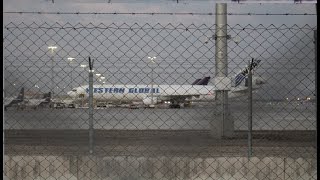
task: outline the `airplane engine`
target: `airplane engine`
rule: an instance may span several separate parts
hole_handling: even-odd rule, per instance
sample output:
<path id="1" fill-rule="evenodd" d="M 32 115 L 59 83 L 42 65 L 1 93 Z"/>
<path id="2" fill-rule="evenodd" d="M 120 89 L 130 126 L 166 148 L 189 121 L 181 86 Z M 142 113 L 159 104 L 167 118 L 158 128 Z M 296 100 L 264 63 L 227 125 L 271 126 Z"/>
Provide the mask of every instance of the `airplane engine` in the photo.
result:
<path id="1" fill-rule="evenodd" d="M 143 103 L 146 105 L 151 105 L 152 101 L 152 98 L 151 97 L 147 97 L 143 99 Z M 156 104 L 158 99 L 157 97 L 153 97 L 153 103 Z"/>

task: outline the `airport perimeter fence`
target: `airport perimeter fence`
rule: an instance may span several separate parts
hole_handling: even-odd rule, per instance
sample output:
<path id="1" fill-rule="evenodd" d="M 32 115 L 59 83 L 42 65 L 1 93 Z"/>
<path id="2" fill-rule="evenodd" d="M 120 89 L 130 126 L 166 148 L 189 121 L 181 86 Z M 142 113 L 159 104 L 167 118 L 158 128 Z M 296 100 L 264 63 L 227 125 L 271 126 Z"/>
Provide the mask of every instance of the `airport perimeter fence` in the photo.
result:
<path id="1" fill-rule="evenodd" d="M 8 179 L 186 179 L 316 179 L 317 166 L 316 159 L 316 106 L 315 102 L 316 76 L 315 62 L 316 56 L 316 27 L 302 26 L 227 25 L 227 37 L 215 36 L 217 28 L 215 25 L 131 24 L 64 24 L 10 23 L 5 26 L 3 39 L 4 63 L 4 176 Z M 93 107 L 89 108 L 89 56 L 93 63 L 92 69 L 93 79 Z M 227 67 L 223 73 L 231 78 L 217 77 L 216 59 L 220 59 L 227 55 L 227 64 L 218 63 L 220 68 Z M 226 55 L 222 49 L 216 48 L 216 41 L 225 41 Z M 252 63 L 252 83 L 247 80 L 249 76 L 248 64 Z M 248 95 L 252 92 L 252 98 Z"/>

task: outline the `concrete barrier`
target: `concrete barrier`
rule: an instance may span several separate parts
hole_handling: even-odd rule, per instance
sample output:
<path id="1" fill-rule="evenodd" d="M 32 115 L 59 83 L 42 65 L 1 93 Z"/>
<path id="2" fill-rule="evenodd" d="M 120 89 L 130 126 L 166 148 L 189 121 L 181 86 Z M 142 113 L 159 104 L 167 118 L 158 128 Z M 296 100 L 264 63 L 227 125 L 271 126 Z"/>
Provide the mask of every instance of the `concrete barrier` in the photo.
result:
<path id="1" fill-rule="evenodd" d="M 143 179 L 147 180 L 151 179 L 174 180 L 205 180 L 232 179 L 236 180 L 255 179 L 277 179 L 281 180 L 304 179 L 316 179 L 317 168 L 316 167 L 316 159 L 308 158 L 299 158 L 295 159 L 287 157 L 262 157 L 264 158 L 253 157 L 249 159 L 246 157 L 224 157 L 202 158 L 197 157 L 193 158 L 189 157 L 131 157 L 127 156 L 111 157 L 85 156 L 14 156 L 4 155 L 4 175 L 5 179 L 16 180 L 30 180 L 34 179 L 39 180 L 45 179 L 66 180 L 92 179 L 103 180 L 122 180 L 126 179 L 134 180 Z"/>

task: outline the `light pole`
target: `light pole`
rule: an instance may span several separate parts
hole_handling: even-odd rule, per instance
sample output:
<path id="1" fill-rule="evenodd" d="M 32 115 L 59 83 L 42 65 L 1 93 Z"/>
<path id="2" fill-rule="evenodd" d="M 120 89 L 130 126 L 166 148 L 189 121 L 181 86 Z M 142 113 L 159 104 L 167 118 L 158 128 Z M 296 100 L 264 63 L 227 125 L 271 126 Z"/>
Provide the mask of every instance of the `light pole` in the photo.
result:
<path id="1" fill-rule="evenodd" d="M 152 80 L 151 85 L 151 103 L 150 107 L 154 107 L 153 96 L 153 86 L 154 82 L 153 75 L 153 71 L 154 67 L 153 64 L 155 64 L 154 59 L 156 59 L 156 57 L 148 57 L 148 60 L 149 58 L 152 64 L 151 67 L 152 68 L 151 77 L 151 82 Z"/>
<path id="2" fill-rule="evenodd" d="M 73 67 L 71 65 L 72 63 L 75 58 L 69 57 L 70 58 L 66 58 L 70 61 L 70 64 L 69 64 L 71 68 Z M 73 70 L 72 68 L 71 71 L 71 89 L 73 86 L 72 87 L 73 82 L 73 78 L 72 74 Z"/>
<path id="3" fill-rule="evenodd" d="M 57 47 L 55 46 L 49 46 L 48 49 L 51 50 L 51 82 L 50 80 L 51 84 L 51 87 L 52 99 L 54 99 L 54 85 L 55 87 L 54 83 L 54 79 L 53 64 L 54 60 L 53 59 L 54 54 L 53 54 L 55 49 L 57 49 Z"/>

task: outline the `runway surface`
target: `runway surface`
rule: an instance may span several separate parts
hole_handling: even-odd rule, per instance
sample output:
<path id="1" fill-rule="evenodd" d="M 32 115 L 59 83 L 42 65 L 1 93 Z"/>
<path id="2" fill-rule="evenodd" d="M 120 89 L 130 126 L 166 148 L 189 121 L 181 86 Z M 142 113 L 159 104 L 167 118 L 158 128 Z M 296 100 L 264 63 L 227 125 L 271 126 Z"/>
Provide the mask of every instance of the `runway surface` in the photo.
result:
<path id="1" fill-rule="evenodd" d="M 210 121 L 213 124 L 220 121 L 217 117 L 217 107 L 211 104 L 201 104 L 192 107 L 177 109 L 146 109 L 142 108 L 138 109 L 116 108 L 94 109 L 94 129 L 105 129 L 109 130 L 114 129 L 121 130 L 125 129 L 136 130 L 210 130 Z M 316 130 L 316 112 L 315 105 L 309 104 L 295 104 L 256 102 L 253 105 L 253 130 Z M 5 124 L 5 129 L 89 129 L 89 109 L 72 109 L 68 108 L 62 109 L 41 109 L 17 110 L 12 108 L 4 113 Z M 234 118 L 234 130 L 247 130 L 248 124 L 248 111 L 247 104 L 241 102 L 233 103 L 231 102 L 229 107 L 230 111 L 230 118 Z"/>
<path id="2" fill-rule="evenodd" d="M 216 139 L 210 136 L 210 122 L 218 122 L 216 106 L 205 104 L 187 108 L 175 109 L 144 109 L 110 108 L 94 110 L 94 146 L 96 155 L 121 156 L 190 156 L 200 157 L 239 156 L 247 156 L 248 150 L 247 128 L 248 120 L 247 104 L 243 103 L 234 103 L 230 106 L 230 114 L 234 121 L 235 135 L 231 138 Z M 47 155 L 61 155 L 70 154 L 87 155 L 89 151 L 88 114 L 88 109 L 43 109 L 19 111 L 12 109 L 5 112 L 5 154 L 34 155 L 40 154 Z M 255 102 L 253 112 L 253 152 L 255 156 L 263 156 L 315 157 L 316 152 L 316 117 L 315 105 L 310 104 L 296 105 L 290 104 Z"/>
<path id="3" fill-rule="evenodd" d="M 121 155 L 136 156 L 156 156 L 160 155 L 171 156 L 195 156 L 199 157 L 222 156 L 246 156 L 248 149 L 247 131 L 236 131 L 234 137 L 218 139 L 210 137 L 210 131 L 192 130 L 179 130 L 175 131 L 165 130 L 95 130 L 94 135 L 94 145 L 95 155 L 108 155 L 117 156 Z M 74 154 L 85 155 L 89 153 L 89 134 L 88 130 L 5 130 L 5 154 L 34 155 L 44 154 L 51 155 L 70 155 Z M 311 157 L 315 155 L 316 151 L 316 131 L 253 131 L 253 148 L 255 156 L 266 156 L 266 155 L 298 157 Z"/>

